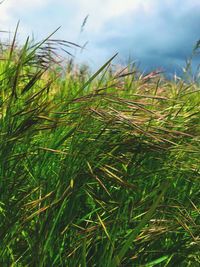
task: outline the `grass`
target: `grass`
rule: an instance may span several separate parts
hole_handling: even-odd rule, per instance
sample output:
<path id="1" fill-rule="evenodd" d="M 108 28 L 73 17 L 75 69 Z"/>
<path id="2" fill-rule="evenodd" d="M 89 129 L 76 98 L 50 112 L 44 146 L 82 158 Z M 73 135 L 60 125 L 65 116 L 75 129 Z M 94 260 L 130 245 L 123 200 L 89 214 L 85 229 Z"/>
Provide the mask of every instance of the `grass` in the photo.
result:
<path id="1" fill-rule="evenodd" d="M 33 44 L 28 38 L 23 47 L 16 46 L 16 33 L 10 46 L 1 45 L 0 76 L 0 239 L 0 266 L 91 266 L 95 267 L 138 266 L 200 266 L 200 251 L 200 214 L 199 210 L 200 162 L 200 89 L 198 80 L 188 82 L 182 79 L 168 80 L 160 73 L 154 72 L 142 76 L 134 65 L 117 71 L 111 67 L 112 57 L 93 76 L 85 67 L 74 69 L 72 62 L 67 64 L 65 70 L 59 65 L 59 58 L 55 51 L 59 47 L 68 51 L 76 44 L 55 40 L 50 36 L 41 43 Z"/>

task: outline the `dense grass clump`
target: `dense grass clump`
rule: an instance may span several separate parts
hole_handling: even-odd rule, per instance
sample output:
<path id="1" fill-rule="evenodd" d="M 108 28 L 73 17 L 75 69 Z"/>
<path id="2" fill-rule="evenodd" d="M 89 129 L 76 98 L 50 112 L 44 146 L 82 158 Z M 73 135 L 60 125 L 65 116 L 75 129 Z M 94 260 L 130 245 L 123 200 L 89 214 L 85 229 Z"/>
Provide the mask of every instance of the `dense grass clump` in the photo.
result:
<path id="1" fill-rule="evenodd" d="M 169 82 L 160 72 L 153 72 L 142 76 L 133 65 L 116 71 L 110 66 L 112 58 L 93 75 L 84 67 L 75 70 L 70 62 L 64 70 L 60 66 L 55 51 L 59 45 L 69 50 L 74 44 L 57 40 L 53 40 L 51 36 L 41 43 L 33 44 L 28 40 L 23 47 L 15 47 L 16 36 L 10 46 L 1 45 L 0 77 L 0 266 L 91 266 L 96 267 L 133 266 L 200 266 L 200 211 L 200 141 L 200 89 L 197 82 L 188 83 L 180 78 Z"/>

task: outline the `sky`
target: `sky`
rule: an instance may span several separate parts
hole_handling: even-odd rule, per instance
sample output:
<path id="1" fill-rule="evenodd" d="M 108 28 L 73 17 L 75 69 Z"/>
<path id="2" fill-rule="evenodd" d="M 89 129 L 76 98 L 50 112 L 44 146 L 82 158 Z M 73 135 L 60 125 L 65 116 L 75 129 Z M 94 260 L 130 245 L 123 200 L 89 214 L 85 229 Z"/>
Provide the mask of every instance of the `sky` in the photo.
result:
<path id="1" fill-rule="evenodd" d="M 191 56 L 192 50 L 196 43 L 200 38 L 200 0 L 70 0 L 5 0 L 0 6 L 0 30 L 7 30 L 13 33 L 19 19 L 20 23 L 18 38 L 21 43 L 28 35 L 34 36 L 35 40 L 42 40 L 60 26 L 59 31 L 55 34 L 55 38 L 63 39 L 83 45 L 87 42 L 86 48 L 82 50 L 70 51 L 75 55 L 77 62 L 84 62 L 88 64 L 93 68 L 98 68 L 117 52 L 118 54 L 116 62 L 123 65 L 135 61 L 142 71 L 148 71 L 160 68 L 169 73 L 179 72 L 184 65 L 187 58 Z M 83 31 L 80 30 L 84 19 L 88 14 L 88 18 Z M 194 65 L 197 66 L 199 58 L 194 58 Z M 2 39 L 5 33 L 0 33 Z"/>

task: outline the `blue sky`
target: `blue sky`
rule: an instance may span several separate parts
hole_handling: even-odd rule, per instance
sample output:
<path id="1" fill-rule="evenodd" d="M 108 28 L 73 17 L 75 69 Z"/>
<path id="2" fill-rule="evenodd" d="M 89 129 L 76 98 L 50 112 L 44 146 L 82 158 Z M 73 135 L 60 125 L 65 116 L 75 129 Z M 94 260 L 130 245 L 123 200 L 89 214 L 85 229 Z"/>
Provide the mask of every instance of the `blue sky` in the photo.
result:
<path id="1" fill-rule="evenodd" d="M 119 52 L 117 60 L 119 64 L 126 64 L 130 58 L 138 63 L 142 70 L 146 71 L 161 67 L 168 72 L 173 73 L 180 70 L 180 67 L 184 65 L 186 58 L 190 56 L 195 43 L 200 39 L 200 0 L 111 0 L 32 0 L 6 0 L 0 6 L 0 29 L 13 31 L 18 20 L 20 20 L 19 40 L 23 40 L 28 35 L 34 34 L 36 40 L 45 38 L 50 33 L 54 31 L 57 27 L 61 26 L 61 29 L 56 33 L 55 37 L 82 44 L 88 42 L 86 48 L 82 53 L 77 51 L 76 56 L 77 60 L 86 62 L 93 68 L 98 68 L 110 57 L 115 53 Z M 88 14 L 89 16 L 83 32 L 80 35 L 80 28 L 83 21 Z M 193 65 L 197 65 L 197 58 Z"/>

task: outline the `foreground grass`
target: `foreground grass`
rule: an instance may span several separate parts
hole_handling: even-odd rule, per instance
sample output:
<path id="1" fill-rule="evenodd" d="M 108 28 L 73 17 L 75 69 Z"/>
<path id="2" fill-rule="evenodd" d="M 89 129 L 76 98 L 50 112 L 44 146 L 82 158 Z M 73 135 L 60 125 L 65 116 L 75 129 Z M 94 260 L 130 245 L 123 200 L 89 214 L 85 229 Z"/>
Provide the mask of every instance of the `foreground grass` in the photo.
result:
<path id="1" fill-rule="evenodd" d="M 200 100 L 198 83 L 187 83 L 182 80 L 168 81 L 160 74 L 155 72 L 145 76 L 140 75 L 134 67 L 129 67 L 123 70 L 115 71 L 109 68 L 112 58 L 93 76 L 84 68 L 74 71 L 69 64 L 64 74 L 55 65 L 55 57 L 52 57 L 56 45 L 69 46 L 74 44 L 52 40 L 50 36 L 45 42 L 34 45 L 28 42 L 20 49 L 15 47 L 15 38 L 9 48 L 1 47 L 0 75 L 0 203 L 0 266 L 95 266 L 99 267 L 122 266 L 200 266 L 199 212 L 200 160 Z"/>

